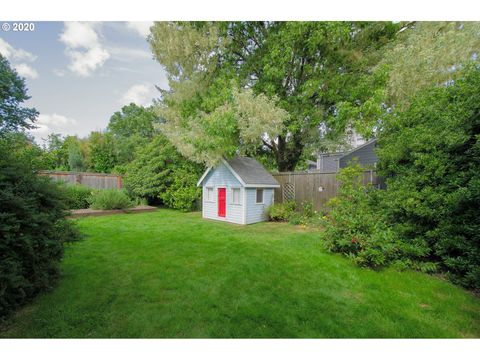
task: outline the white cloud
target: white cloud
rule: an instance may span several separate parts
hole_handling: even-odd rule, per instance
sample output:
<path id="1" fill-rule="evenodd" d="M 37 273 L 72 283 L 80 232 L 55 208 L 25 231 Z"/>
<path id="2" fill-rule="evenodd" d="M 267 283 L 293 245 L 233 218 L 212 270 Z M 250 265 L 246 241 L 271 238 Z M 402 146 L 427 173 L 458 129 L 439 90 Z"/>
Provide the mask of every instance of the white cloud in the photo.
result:
<path id="1" fill-rule="evenodd" d="M 147 37 L 150 32 L 150 28 L 153 24 L 153 22 L 127 22 L 127 28 L 134 31 L 135 32 L 139 35 L 145 38 Z"/>
<path id="2" fill-rule="evenodd" d="M 133 102 L 138 105 L 144 106 L 148 106 L 152 103 L 152 99 L 154 96 L 154 90 L 153 86 L 150 86 L 146 84 L 135 84 L 127 90 L 121 99 L 121 103 L 125 105 Z"/>
<path id="3" fill-rule="evenodd" d="M 112 57 L 117 60 L 127 62 L 144 59 L 152 59 L 152 54 L 146 50 L 126 47 L 109 47 L 108 50 Z"/>
<path id="4" fill-rule="evenodd" d="M 12 46 L 0 37 L 0 53 L 4 56 L 10 61 L 26 61 L 31 62 L 35 61 L 37 57 L 29 52 L 22 49 L 17 49 Z"/>
<path id="5" fill-rule="evenodd" d="M 60 41 L 64 43 L 67 47 L 65 52 L 70 59 L 70 63 L 68 67 L 72 72 L 80 76 L 88 76 L 99 67 L 101 67 L 110 56 L 109 52 L 102 45 L 97 31 L 98 23 L 72 22 L 65 22 L 63 31 L 60 36 Z"/>
<path id="6" fill-rule="evenodd" d="M 109 57 L 109 53 L 104 49 L 100 47 L 95 47 L 84 51 L 74 50 L 68 49 L 66 54 L 70 57 L 71 61 L 68 67 L 71 71 L 78 75 L 86 77 L 90 75 L 96 68 L 102 66 Z"/>
<path id="7" fill-rule="evenodd" d="M 54 132 L 55 133 L 67 134 L 72 132 L 72 126 L 76 126 L 77 122 L 76 120 L 59 114 L 54 113 L 52 114 L 40 114 L 35 124 L 36 128 L 31 130 L 30 130 L 35 137 L 40 140 L 42 137 L 46 137 L 49 134 Z"/>
<path id="8" fill-rule="evenodd" d="M 29 65 L 25 63 L 20 63 L 22 64 L 14 65 L 14 66 L 18 74 L 23 77 L 27 78 L 36 79 L 38 76 L 38 74 L 36 70 Z"/>
<path id="9" fill-rule="evenodd" d="M 89 48 L 101 45 L 100 44 L 98 35 L 94 28 L 98 23 L 87 22 L 89 23 L 81 22 L 65 22 L 63 32 L 60 36 L 60 41 L 66 45 L 71 48 Z"/>
<path id="10" fill-rule="evenodd" d="M 8 43 L 4 40 L 0 38 L 0 52 L 3 56 L 9 60 L 13 68 L 15 68 L 18 74 L 23 77 L 34 79 L 38 77 L 37 71 L 30 65 L 24 62 L 34 62 L 37 57 L 31 53 L 23 49 L 15 48 Z"/>

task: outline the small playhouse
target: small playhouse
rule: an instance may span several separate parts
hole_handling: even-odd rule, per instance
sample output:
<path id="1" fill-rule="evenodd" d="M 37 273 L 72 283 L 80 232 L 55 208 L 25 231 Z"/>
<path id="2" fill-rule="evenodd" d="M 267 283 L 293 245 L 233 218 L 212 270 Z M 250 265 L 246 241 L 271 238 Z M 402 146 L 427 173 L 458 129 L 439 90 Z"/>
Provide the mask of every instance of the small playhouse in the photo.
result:
<path id="1" fill-rule="evenodd" d="M 250 224 L 267 220 L 266 209 L 274 203 L 274 188 L 280 188 L 279 184 L 267 170 L 253 158 L 245 157 L 235 157 L 229 160 L 222 159 L 218 165 L 207 169 L 196 185 L 201 186 L 203 191 L 202 202 L 202 214 L 203 218 L 225 221 L 240 224 Z"/>

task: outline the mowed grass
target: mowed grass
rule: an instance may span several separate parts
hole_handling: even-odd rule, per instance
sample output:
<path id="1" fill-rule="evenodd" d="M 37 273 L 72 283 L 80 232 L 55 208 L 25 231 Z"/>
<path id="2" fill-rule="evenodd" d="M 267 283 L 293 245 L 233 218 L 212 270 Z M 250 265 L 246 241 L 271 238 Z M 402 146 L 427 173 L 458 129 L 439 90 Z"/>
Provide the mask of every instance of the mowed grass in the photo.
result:
<path id="1" fill-rule="evenodd" d="M 286 224 L 264 223 L 242 226 L 205 220 L 197 213 L 184 214 L 167 209 L 151 213 L 107 216 L 78 220 L 86 239 L 68 246 L 62 265 L 63 276 L 54 290 L 41 296 L 32 304 L 19 311 L 0 332 L 0 337 L 91 338 L 103 337 L 166 338 L 176 337 L 187 338 L 322 338 L 326 337 L 385 338 L 480 337 L 480 300 L 466 291 L 438 278 L 414 272 L 398 272 L 393 270 L 375 271 L 356 267 L 345 257 L 324 252 L 318 232 Z"/>

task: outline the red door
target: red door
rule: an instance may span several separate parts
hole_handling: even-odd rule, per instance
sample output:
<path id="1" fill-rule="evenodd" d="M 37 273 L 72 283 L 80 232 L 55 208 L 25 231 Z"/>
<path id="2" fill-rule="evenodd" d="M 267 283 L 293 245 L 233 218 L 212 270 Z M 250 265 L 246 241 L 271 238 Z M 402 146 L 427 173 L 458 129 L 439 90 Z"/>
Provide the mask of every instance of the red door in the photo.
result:
<path id="1" fill-rule="evenodd" d="M 225 217 L 226 215 L 226 188 L 218 188 L 218 216 L 221 217 Z"/>

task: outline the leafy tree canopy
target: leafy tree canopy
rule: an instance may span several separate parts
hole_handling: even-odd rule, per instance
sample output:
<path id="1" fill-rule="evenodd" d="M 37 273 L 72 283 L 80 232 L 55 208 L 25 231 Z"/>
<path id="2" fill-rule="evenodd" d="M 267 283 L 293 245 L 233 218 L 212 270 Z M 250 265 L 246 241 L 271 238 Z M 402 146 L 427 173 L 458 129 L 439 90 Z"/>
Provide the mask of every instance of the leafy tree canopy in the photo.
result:
<path id="1" fill-rule="evenodd" d="M 140 135 L 141 137 L 152 138 L 154 131 L 153 125 L 159 120 L 157 116 L 152 108 L 146 108 L 132 103 L 122 107 L 121 111 L 115 112 L 111 117 L 107 129 L 111 133 L 116 136 L 129 137 L 133 135 Z"/>
<path id="2" fill-rule="evenodd" d="M 408 104 L 412 96 L 423 89 L 436 85 L 441 85 L 461 76 L 466 64 L 477 58 L 480 48 L 480 22 L 414 22 L 406 25 L 394 46 L 386 53 L 382 63 L 388 66 L 389 74 L 386 91 L 388 103 L 401 107 Z"/>
<path id="3" fill-rule="evenodd" d="M 319 22 L 313 23 L 291 22 L 171 23 L 162 22 L 154 25 L 149 39 L 154 56 L 169 71 L 170 91 L 164 92 L 159 112 L 165 120 L 165 129 L 171 137 L 174 128 L 179 139 L 172 140 L 183 154 L 197 161 L 214 162 L 222 155 L 230 156 L 235 149 L 252 151 L 252 145 L 263 148 L 274 158 L 279 170 L 293 170 L 302 155 L 306 145 L 323 138 L 328 134 L 342 134 L 346 126 L 335 124 L 336 104 L 344 100 L 352 101 L 350 92 L 379 59 L 376 54 L 395 34 L 400 25 L 385 23 Z M 250 131 L 248 137 L 243 136 L 240 126 L 244 113 L 248 114 Z M 224 146 L 212 151 L 213 144 L 206 138 L 214 136 L 216 144 L 223 142 Z M 250 115 L 246 109 L 263 109 Z M 191 155 L 204 152 L 200 159 Z M 246 101 L 237 101 L 242 96 Z"/>
<path id="4" fill-rule="evenodd" d="M 160 134 L 153 138 L 151 142 L 143 148 L 140 148 L 135 159 L 127 165 L 125 183 L 128 190 L 135 196 L 148 199 L 150 203 L 158 203 L 160 202 L 172 207 L 183 210 L 191 210 L 194 206 L 196 200 L 201 196 L 201 190 L 195 185 L 203 169 L 201 166 L 184 158 L 169 141 L 164 135 Z"/>
<path id="5" fill-rule="evenodd" d="M 12 69 L 7 59 L 0 54 L 0 136 L 2 136 L 7 132 L 25 129 L 30 129 L 34 126 L 32 125 L 39 113 L 33 108 L 22 107 L 22 103 L 29 99 L 24 79 L 18 76 L 15 70 Z"/>

